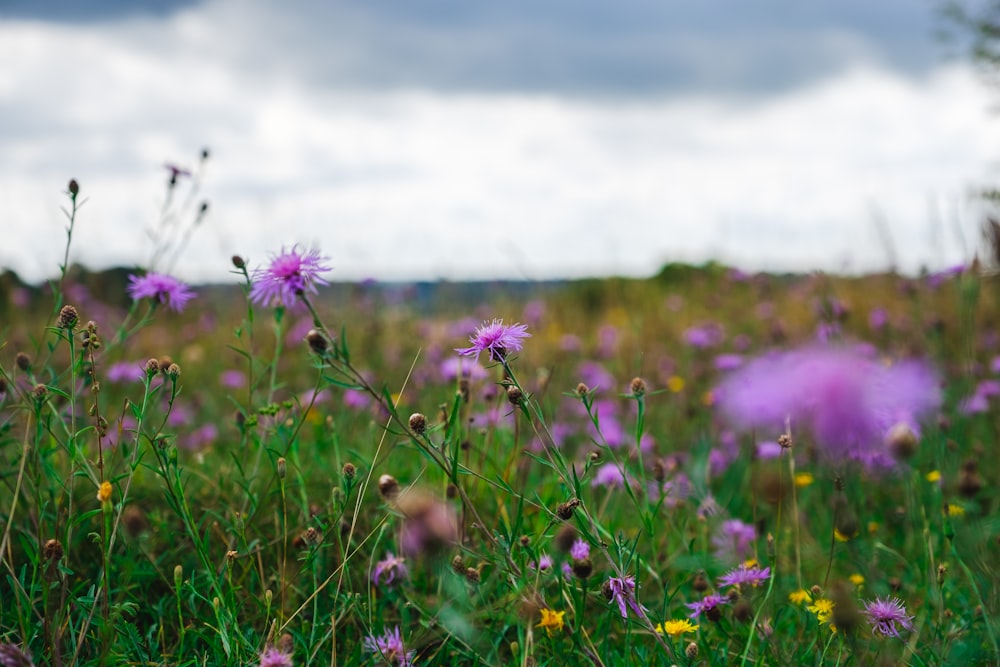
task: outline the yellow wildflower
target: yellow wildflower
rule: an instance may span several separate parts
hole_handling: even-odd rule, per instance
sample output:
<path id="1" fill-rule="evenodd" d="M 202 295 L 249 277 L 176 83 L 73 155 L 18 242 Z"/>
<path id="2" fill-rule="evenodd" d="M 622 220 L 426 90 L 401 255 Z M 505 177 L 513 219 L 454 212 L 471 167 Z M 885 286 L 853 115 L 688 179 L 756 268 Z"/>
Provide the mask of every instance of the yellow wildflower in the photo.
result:
<path id="1" fill-rule="evenodd" d="M 945 505 L 948 516 L 953 517 L 957 517 L 965 515 L 965 508 L 960 505 L 949 503 Z"/>
<path id="2" fill-rule="evenodd" d="M 878 530 L 880 526 L 878 522 L 871 521 L 867 523 L 867 527 L 869 534 L 875 534 Z"/>
<path id="3" fill-rule="evenodd" d="M 685 633 L 694 632 L 699 628 L 699 625 L 694 625 L 687 619 L 681 620 L 668 620 L 658 624 L 654 627 L 657 632 L 666 634 L 674 638 L 678 637 Z"/>
<path id="4" fill-rule="evenodd" d="M 541 621 L 536 627 L 543 627 L 551 637 L 555 631 L 562 631 L 564 627 L 564 621 L 565 611 L 556 611 L 544 608 L 540 610 L 542 616 Z"/>
<path id="5" fill-rule="evenodd" d="M 925 477 L 928 482 L 934 483 L 940 481 L 942 477 L 941 473 L 937 470 L 930 471 L 932 472 L 927 473 Z"/>
<path id="6" fill-rule="evenodd" d="M 810 593 L 804 589 L 801 589 L 791 592 L 788 597 L 790 602 L 794 604 L 811 603 L 812 599 Z"/>
<path id="7" fill-rule="evenodd" d="M 824 623 L 828 623 L 831 619 L 834 606 L 833 601 L 825 598 L 817 598 L 813 604 L 807 607 L 807 610 L 815 614 L 819 622 Z"/>
<path id="8" fill-rule="evenodd" d="M 100 484 L 97 495 L 98 502 L 104 503 L 110 501 L 112 493 L 112 486 L 109 481 L 105 481 Z"/>
<path id="9" fill-rule="evenodd" d="M 801 488 L 806 487 L 810 485 L 814 482 L 814 477 L 811 473 L 807 472 L 796 473 L 794 478 L 794 482 L 796 486 Z"/>
<path id="10" fill-rule="evenodd" d="M 834 531 L 834 536 L 836 540 L 842 542 L 846 542 L 850 540 L 857 535 L 856 533 L 849 535 L 842 533 L 839 529 L 835 528 Z"/>
<path id="11" fill-rule="evenodd" d="M 685 386 L 685 382 L 683 378 L 679 376 L 675 375 L 669 378 L 667 382 L 667 386 L 670 391 L 674 393 L 678 393 L 682 391 Z"/>
<path id="12" fill-rule="evenodd" d="M 857 587 L 859 587 L 864 583 L 865 579 L 862 575 L 858 573 L 853 573 L 848 578 L 852 584 L 853 584 Z"/>

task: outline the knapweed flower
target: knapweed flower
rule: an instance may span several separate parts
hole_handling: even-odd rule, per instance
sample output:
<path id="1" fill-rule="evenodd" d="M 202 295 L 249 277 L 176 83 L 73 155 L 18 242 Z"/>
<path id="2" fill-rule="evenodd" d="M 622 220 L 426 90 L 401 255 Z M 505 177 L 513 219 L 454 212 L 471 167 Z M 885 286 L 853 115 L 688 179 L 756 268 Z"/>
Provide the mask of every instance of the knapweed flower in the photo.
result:
<path id="1" fill-rule="evenodd" d="M 282 249 L 280 254 L 272 258 L 268 266 L 256 269 L 253 276 L 253 284 L 249 295 L 252 302 L 260 305 L 289 307 L 295 304 L 298 297 L 308 292 L 317 293 L 316 286 L 329 284 L 320 274 L 331 269 L 325 262 L 330 258 L 320 255 L 319 250 L 300 251 L 297 245 L 288 250 Z"/>
<path id="2" fill-rule="evenodd" d="M 408 569 L 405 563 L 405 558 L 397 557 L 391 552 L 387 552 L 386 558 L 376 563 L 371 575 L 372 582 L 376 585 L 384 584 L 389 585 L 397 580 L 408 576 Z"/>
<path id="3" fill-rule="evenodd" d="M 676 638 L 684 634 L 697 631 L 699 625 L 692 624 L 687 618 L 680 620 L 668 620 L 657 624 L 655 627 L 656 632 L 666 634 L 674 638 Z"/>
<path id="4" fill-rule="evenodd" d="M 160 303 L 164 303 L 173 310 L 178 312 L 182 311 L 188 301 L 194 297 L 195 293 L 185 284 L 172 277 L 157 273 L 148 273 L 143 276 L 129 275 L 129 285 L 127 290 L 132 299 L 137 301 L 143 298 L 150 298 Z"/>
<path id="5" fill-rule="evenodd" d="M 917 421 L 936 410 L 940 403 L 940 391 L 937 376 L 927 364 L 912 360 L 888 364 L 856 348 L 815 346 L 789 352 L 772 354 L 756 359 L 728 377 L 718 388 L 717 405 L 726 419 L 739 428 L 782 433 L 788 420 L 796 427 L 808 429 L 827 458 L 836 461 L 851 459 L 870 465 L 889 466 L 893 461 L 884 444 L 886 434 L 897 424 L 905 423 L 918 434 Z"/>
<path id="6" fill-rule="evenodd" d="M 540 609 L 541 617 L 541 621 L 535 626 L 545 628 L 549 636 L 553 636 L 554 632 L 563 631 L 565 611 L 556 611 L 546 608 Z"/>
<path id="7" fill-rule="evenodd" d="M 749 566 L 742 564 L 720 577 L 718 581 L 720 586 L 737 586 L 745 584 L 755 586 L 759 585 L 770 577 L 770 566 L 762 569 L 758 565 Z"/>
<path id="8" fill-rule="evenodd" d="M 386 630 L 382 636 L 378 637 L 371 635 L 364 638 L 363 643 L 365 650 L 382 658 L 385 664 L 400 667 L 412 667 L 415 650 L 406 651 L 398 626 L 391 631 Z"/>
<path id="9" fill-rule="evenodd" d="M 751 525 L 737 519 L 733 519 L 725 521 L 720 525 L 712 539 L 717 555 L 723 558 L 731 558 L 737 560 L 743 560 L 748 552 L 750 546 L 756 538 L 756 529 Z"/>
<path id="10" fill-rule="evenodd" d="M 495 319 L 490 322 L 484 322 L 470 338 L 471 346 L 466 348 L 455 348 L 457 353 L 464 356 L 478 357 L 481 352 L 488 351 L 492 361 L 500 362 L 504 361 L 510 352 L 519 351 L 522 347 L 523 339 L 532 335 L 527 332 L 527 326 L 522 324 L 504 325 L 502 319 Z"/>
<path id="11" fill-rule="evenodd" d="M 570 557 L 575 560 L 584 560 L 590 556 L 590 545 L 585 540 L 577 539 L 570 548 L 569 553 Z"/>
<path id="12" fill-rule="evenodd" d="M 260 656 L 259 667 L 293 667 L 292 656 L 276 647 L 270 645 Z"/>
<path id="13" fill-rule="evenodd" d="M 0 645 L 0 664 L 4 667 L 34 667 L 34 664 L 30 656 L 23 651 L 16 645 L 8 643 L 4 643 Z"/>
<path id="14" fill-rule="evenodd" d="M 721 619 L 721 610 L 719 607 L 729 603 L 729 598 L 716 594 L 709 594 L 698 601 L 693 603 L 687 603 L 686 606 L 693 611 L 688 617 L 692 619 L 696 618 L 703 614 L 710 620 L 715 621 Z"/>
<path id="15" fill-rule="evenodd" d="M 622 617 L 627 619 L 628 609 L 632 609 L 635 614 L 641 617 L 645 617 L 647 609 L 636 601 L 635 592 L 636 586 L 634 577 L 629 574 L 621 578 L 612 577 L 607 580 L 602 588 L 605 597 L 611 602 L 617 603 Z"/>
<path id="16" fill-rule="evenodd" d="M 873 627 L 873 635 L 876 631 L 884 636 L 900 637 L 897 625 L 909 631 L 914 630 L 913 617 L 907 615 L 903 602 L 896 598 L 889 598 L 885 599 L 877 598 L 875 601 L 864 602 L 864 612 Z"/>

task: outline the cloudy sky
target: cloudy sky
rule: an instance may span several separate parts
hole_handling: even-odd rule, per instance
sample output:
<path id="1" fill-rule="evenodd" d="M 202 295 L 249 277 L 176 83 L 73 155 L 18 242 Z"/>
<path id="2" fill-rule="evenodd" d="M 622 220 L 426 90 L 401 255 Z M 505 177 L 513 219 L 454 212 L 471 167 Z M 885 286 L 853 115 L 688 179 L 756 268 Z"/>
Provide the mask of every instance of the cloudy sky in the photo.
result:
<path id="1" fill-rule="evenodd" d="M 971 192 L 996 180 L 1000 155 L 1000 120 L 991 111 L 997 99 L 958 52 L 934 38 L 942 23 L 931 0 L 580 1 L 356 0 L 177 0 L 92 2 L 0 0 L 0 222 L 5 232 L 0 264 L 34 281 L 54 274 L 64 252 L 66 181 L 76 177 L 87 200 L 74 231 L 71 259 L 93 267 L 150 265 L 156 231 L 174 244 L 156 264 L 194 282 L 228 280 L 229 257 L 238 252 L 257 264 L 284 245 L 316 245 L 332 258 L 334 279 L 543 278 L 617 274 L 648 276 L 665 262 L 716 259 L 750 270 L 878 271 L 892 262 L 907 271 L 968 261 L 975 249 L 979 216 Z M 198 171 L 200 180 L 181 178 L 161 228 L 168 174 L 165 162 Z M 174 253 L 202 198 L 210 201 L 209 213 L 180 252 Z M 198 155 L 205 146 L 212 155 L 199 171 Z"/>

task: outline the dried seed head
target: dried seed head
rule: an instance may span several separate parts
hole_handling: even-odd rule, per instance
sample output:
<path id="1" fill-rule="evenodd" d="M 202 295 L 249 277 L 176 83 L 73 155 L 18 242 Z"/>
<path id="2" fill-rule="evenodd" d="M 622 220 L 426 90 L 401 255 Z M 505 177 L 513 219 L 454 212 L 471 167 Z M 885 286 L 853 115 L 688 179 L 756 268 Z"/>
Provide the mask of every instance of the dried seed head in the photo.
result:
<path id="1" fill-rule="evenodd" d="M 457 554 L 453 558 L 451 562 L 451 567 L 453 571 L 457 574 L 464 574 L 466 567 L 463 560 L 461 555 Z"/>
<path id="2" fill-rule="evenodd" d="M 793 442 L 790 434 L 786 433 L 782 433 L 778 438 L 777 442 L 783 449 L 787 449 L 793 447 Z"/>
<path id="3" fill-rule="evenodd" d="M 161 372 L 166 373 L 169 366 L 174 363 L 170 356 L 162 356 L 158 361 L 158 367 Z"/>
<path id="4" fill-rule="evenodd" d="M 37 384 L 32 390 L 31 394 L 33 399 L 38 403 L 41 403 L 45 401 L 47 397 L 48 391 L 47 387 L 43 384 Z"/>
<path id="5" fill-rule="evenodd" d="M 15 357 L 15 364 L 21 371 L 26 372 L 30 371 L 31 367 L 31 358 L 26 354 L 22 352 L 18 352 Z"/>
<path id="6" fill-rule="evenodd" d="M 470 399 L 470 384 L 468 379 L 463 378 L 458 381 L 458 392 L 461 398 L 464 403 L 468 403 Z"/>
<path id="7" fill-rule="evenodd" d="M 575 508 L 581 504 L 580 500 L 576 498 L 569 499 L 569 501 L 559 504 L 556 509 L 556 513 L 557 517 L 564 521 L 569 520 L 573 515 Z"/>
<path id="8" fill-rule="evenodd" d="M 480 583 L 481 579 L 481 574 L 479 570 L 475 568 L 470 567 L 465 570 L 464 575 L 467 581 L 471 583 L 476 584 Z"/>
<path id="9" fill-rule="evenodd" d="M 418 435 L 422 435 L 426 432 L 427 424 L 427 419 L 425 415 L 419 412 L 417 413 L 413 413 L 409 418 L 409 425 L 412 431 Z"/>
<path id="10" fill-rule="evenodd" d="M 64 549 L 62 543 L 56 539 L 48 539 L 44 545 L 43 550 L 43 555 L 46 561 L 57 561 L 61 559 L 64 553 Z"/>
<path id="11" fill-rule="evenodd" d="M 633 396 L 640 397 L 644 395 L 647 391 L 647 386 L 645 381 L 641 377 L 636 377 L 631 380 L 630 389 Z"/>
<path id="12" fill-rule="evenodd" d="M 278 650 L 286 654 L 292 654 L 294 647 L 294 640 L 291 634 L 285 633 L 278 639 L 277 646 Z"/>
<path id="13" fill-rule="evenodd" d="M 517 385 L 511 385 L 507 387 L 506 393 L 508 402 L 512 405 L 519 406 L 524 400 L 524 395 L 522 390 Z"/>
<path id="14" fill-rule="evenodd" d="M 395 499 L 399 496 L 400 489 L 398 481 L 392 476 L 388 474 L 383 474 L 379 479 L 378 485 L 379 491 L 383 498 L 390 501 Z"/>
<path id="15" fill-rule="evenodd" d="M 699 649 L 698 644 L 692 641 L 686 646 L 685 651 L 685 656 L 690 660 L 695 660 L 699 653 Z"/>
<path id="16" fill-rule="evenodd" d="M 71 305 L 64 305 L 60 311 L 56 321 L 57 328 L 61 329 L 70 330 L 74 328 L 79 321 L 79 315 L 75 307 Z"/>
<path id="17" fill-rule="evenodd" d="M 237 559 L 239 555 L 238 551 L 234 550 L 229 550 L 226 555 L 227 561 L 232 562 Z"/>
<path id="18" fill-rule="evenodd" d="M 316 329 L 311 329 L 307 334 L 305 339 L 311 350 L 316 354 L 322 356 L 326 353 L 329 347 L 329 342 L 324 334 L 320 331 Z"/>

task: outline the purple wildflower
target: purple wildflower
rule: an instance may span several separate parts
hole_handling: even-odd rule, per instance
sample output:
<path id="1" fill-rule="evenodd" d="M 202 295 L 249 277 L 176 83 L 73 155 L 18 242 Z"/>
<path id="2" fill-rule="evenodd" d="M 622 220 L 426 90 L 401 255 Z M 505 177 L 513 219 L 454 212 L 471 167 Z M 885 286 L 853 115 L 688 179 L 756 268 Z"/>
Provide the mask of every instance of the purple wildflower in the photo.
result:
<path id="1" fill-rule="evenodd" d="M 714 362 L 715 368 L 720 371 L 732 371 L 742 366 L 744 362 L 743 356 L 739 354 L 729 353 L 727 354 L 721 354 L 715 357 Z"/>
<path id="2" fill-rule="evenodd" d="M 876 600 L 866 602 L 864 612 L 873 627 L 873 635 L 876 631 L 884 636 L 900 637 L 897 624 L 905 629 L 910 631 L 914 630 L 913 617 L 907 615 L 903 602 L 896 598 L 889 598 L 885 599 L 877 598 Z"/>
<path id="3" fill-rule="evenodd" d="M 686 606 L 693 611 L 688 617 L 693 619 L 699 617 L 702 613 L 711 620 L 715 621 L 721 618 L 721 611 L 718 607 L 729 603 L 729 598 L 717 594 L 711 594 L 706 596 L 699 601 L 694 603 L 687 603 Z"/>
<path id="4" fill-rule="evenodd" d="M 398 579 L 405 578 L 408 574 L 408 569 L 405 563 L 405 558 L 397 557 L 391 552 L 387 552 L 386 558 L 376 563 L 375 567 L 371 575 L 372 582 L 376 585 L 384 584 L 389 585 Z"/>
<path id="5" fill-rule="evenodd" d="M 636 586 L 634 577 L 629 574 L 621 578 L 611 577 L 605 583 L 603 589 L 606 598 L 611 602 L 617 603 L 622 617 L 627 618 L 627 610 L 632 609 L 635 614 L 641 617 L 645 617 L 647 609 L 636 601 L 635 592 Z"/>
<path id="6" fill-rule="evenodd" d="M 133 382 L 140 381 L 144 378 L 145 372 L 143 364 L 138 362 L 120 361 L 110 365 L 105 374 L 105 378 L 108 382 L 113 383 Z"/>
<path id="7" fill-rule="evenodd" d="M 188 286 L 174 278 L 166 275 L 155 273 L 148 273 L 144 276 L 130 275 L 129 280 L 130 284 L 127 290 L 132 299 L 137 301 L 143 298 L 151 298 L 160 303 L 165 303 L 172 309 L 178 312 L 182 311 L 188 301 L 196 295 Z"/>
<path id="8" fill-rule="evenodd" d="M 406 651 L 401 636 L 398 625 L 393 631 L 386 630 L 380 638 L 373 635 L 366 636 L 363 642 L 365 650 L 383 658 L 384 664 L 402 667 L 409 667 L 413 665 L 414 651 Z"/>
<path id="9" fill-rule="evenodd" d="M 704 325 L 691 327 L 687 329 L 683 332 L 683 337 L 686 343 L 692 347 L 703 349 L 714 347 L 721 343 L 725 336 L 723 328 L 718 323 L 709 323 Z"/>
<path id="10" fill-rule="evenodd" d="M 511 325 L 504 325 L 502 319 L 493 319 L 492 322 L 484 322 L 470 338 L 471 346 L 467 348 L 456 348 L 456 352 L 464 356 L 478 357 L 481 352 L 489 351 L 491 361 L 503 362 L 509 352 L 521 350 L 523 338 L 530 337 L 526 326 L 518 323 Z"/>
<path id="11" fill-rule="evenodd" d="M 219 383 L 224 387 L 233 389 L 240 388 L 246 385 L 247 377 L 243 371 L 232 369 L 221 372 L 219 376 Z"/>
<path id="12" fill-rule="evenodd" d="M 34 664 L 30 656 L 23 651 L 16 645 L 8 643 L 4 643 L 0 645 L 0 664 L 4 667 L 34 667 Z"/>
<path id="13" fill-rule="evenodd" d="M 577 539 L 570 548 L 569 554 L 573 560 L 584 560 L 590 556 L 590 545 L 586 542 L 580 539 Z"/>
<path id="14" fill-rule="evenodd" d="M 308 292 L 317 293 L 316 284 L 325 285 L 329 283 L 319 275 L 331 269 L 325 262 L 330 258 L 320 255 L 318 248 L 300 252 L 297 245 L 288 250 L 282 249 L 281 254 L 274 257 L 266 268 L 258 268 L 254 273 L 250 297 L 252 302 L 260 305 L 271 306 L 283 305 L 289 307 L 295 304 L 297 297 Z"/>
<path id="15" fill-rule="evenodd" d="M 450 357 L 440 363 L 440 372 L 444 380 L 452 382 L 460 378 L 472 380 L 479 380 L 488 377 L 487 371 L 476 361 L 460 358 L 462 357 Z"/>
<path id="16" fill-rule="evenodd" d="M 553 564 L 553 560 L 551 556 L 547 554 L 542 554 L 539 559 L 537 568 L 533 562 L 529 564 L 530 569 L 538 569 L 539 571 L 546 572 L 552 569 Z"/>
<path id="17" fill-rule="evenodd" d="M 782 433 L 789 417 L 795 425 L 808 428 L 829 459 L 873 460 L 873 454 L 882 451 L 885 433 L 898 422 L 907 422 L 916 432 L 917 420 L 935 410 L 940 405 L 940 392 L 936 375 L 928 365 L 917 361 L 900 361 L 888 366 L 853 349 L 830 347 L 809 347 L 795 351 L 766 356 L 753 361 L 727 378 L 717 390 L 717 405 L 728 420 L 738 427 Z"/>
<path id="18" fill-rule="evenodd" d="M 616 486 L 623 487 L 626 479 L 623 470 L 615 463 L 606 463 L 598 468 L 591 482 L 592 486 L 606 486 L 611 487 Z"/>
<path id="19" fill-rule="evenodd" d="M 757 586 L 770 577 L 770 566 L 763 569 L 755 565 L 748 568 L 745 564 L 741 564 L 719 578 L 719 586 L 737 586 L 746 584 Z"/>
<path id="20" fill-rule="evenodd" d="M 732 519 L 723 522 L 712 539 L 713 544 L 716 548 L 716 553 L 721 557 L 732 558 L 741 561 L 746 555 L 750 545 L 756 538 L 756 531 L 754 527 L 737 519 Z"/>
<path id="21" fill-rule="evenodd" d="M 273 646 L 269 646 L 260 656 L 260 660 L 259 667 L 293 667 L 292 656 Z"/>

